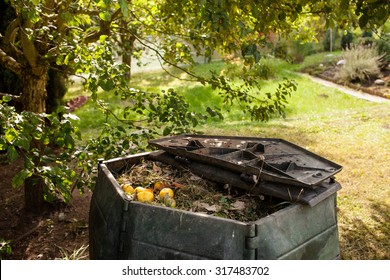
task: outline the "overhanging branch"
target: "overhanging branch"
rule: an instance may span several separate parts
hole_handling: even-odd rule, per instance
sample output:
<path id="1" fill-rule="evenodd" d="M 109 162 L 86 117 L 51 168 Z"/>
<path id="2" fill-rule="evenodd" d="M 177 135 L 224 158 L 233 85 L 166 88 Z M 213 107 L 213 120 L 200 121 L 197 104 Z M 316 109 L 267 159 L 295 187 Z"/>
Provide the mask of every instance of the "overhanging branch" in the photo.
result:
<path id="1" fill-rule="evenodd" d="M 141 39 L 141 38 L 136 35 L 134 35 L 138 42 L 142 45 L 155 53 L 163 70 L 169 74 L 170 75 L 181 80 L 195 81 L 204 82 L 204 78 L 198 76 L 184 68 L 175 63 L 173 63 L 166 59 L 164 57 L 159 50 L 151 46 L 152 43 L 145 39 Z M 171 66 L 176 68 L 185 73 L 191 77 L 195 79 L 196 80 L 186 79 L 180 78 L 175 76 L 166 70 L 161 62 L 162 61 Z M 143 41 L 144 40 L 148 43 L 143 42 Z"/>
<path id="2" fill-rule="evenodd" d="M 10 56 L 0 48 L 0 64 L 1 64 L 6 68 L 10 70 L 16 74 L 16 75 L 21 76 L 22 74 L 22 69 L 21 64 L 17 62 L 14 58 Z"/>

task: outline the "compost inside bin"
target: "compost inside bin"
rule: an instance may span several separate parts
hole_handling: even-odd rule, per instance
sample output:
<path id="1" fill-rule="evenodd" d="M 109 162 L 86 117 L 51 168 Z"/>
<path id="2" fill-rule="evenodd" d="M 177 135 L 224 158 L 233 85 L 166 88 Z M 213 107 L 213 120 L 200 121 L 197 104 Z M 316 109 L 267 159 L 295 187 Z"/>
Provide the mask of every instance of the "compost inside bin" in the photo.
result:
<path id="1" fill-rule="evenodd" d="M 127 193 L 128 200 L 139 200 L 136 196 L 142 196 L 143 191 L 149 192 L 153 192 L 153 199 L 146 202 L 148 203 L 170 207 L 173 206 L 171 199 L 167 205 L 165 198 L 159 195 L 163 188 L 172 190 L 174 194 L 172 198 L 175 203 L 174 208 L 221 217 L 245 222 L 254 221 L 271 214 L 289 205 L 290 203 L 272 196 L 257 194 L 258 195 L 249 194 L 243 190 L 230 185 L 216 182 L 203 178 L 193 173 L 187 169 L 180 169 L 168 164 L 157 161 L 145 159 L 138 164 L 135 164 L 123 173 L 117 176 L 117 181 L 122 187 L 130 185 L 134 189 L 140 190 L 141 192 Z"/>

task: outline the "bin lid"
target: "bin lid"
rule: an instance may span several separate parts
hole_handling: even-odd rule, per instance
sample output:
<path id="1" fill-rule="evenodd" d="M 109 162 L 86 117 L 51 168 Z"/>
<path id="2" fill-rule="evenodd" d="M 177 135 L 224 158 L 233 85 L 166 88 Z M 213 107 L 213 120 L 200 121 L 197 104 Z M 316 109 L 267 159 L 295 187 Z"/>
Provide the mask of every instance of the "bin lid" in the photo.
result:
<path id="1" fill-rule="evenodd" d="M 240 173 L 243 180 L 253 180 L 254 183 L 261 182 L 270 182 L 312 188 L 331 178 L 337 173 L 341 171 L 341 166 L 292 143 L 278 138 L 259 138 L 227 136 L 219 136 L 188 134 L 157 139 L 149 141 L 150 144 L 169 153 L 187 160 L 200 162 L 207 165 L 219 167 L 236 173 Z"/>

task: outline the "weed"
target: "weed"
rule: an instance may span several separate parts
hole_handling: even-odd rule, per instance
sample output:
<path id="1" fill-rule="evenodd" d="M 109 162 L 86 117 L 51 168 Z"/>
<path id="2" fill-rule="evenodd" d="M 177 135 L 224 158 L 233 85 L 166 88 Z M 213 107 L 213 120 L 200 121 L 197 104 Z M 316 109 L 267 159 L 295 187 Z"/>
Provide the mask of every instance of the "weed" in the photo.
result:
<path id="1" fill-rule="evenodd" d="M 0 238 L 0 260 L 6 255 L 10 255 L 12 252 L 11 241 L 5 240 L 2 238 Z"/>
<path id="2" fill-rule="evenodd" d="M 77 248 L 72 251 L 69 250 L 61 247 L 58 247 L 61 253 L 61 258 L 56 259 L 59 260 L 84 260 L 88 259 L 88 253 L 87 251 L 89 246 L 82 245 L 80 248 Z"/>

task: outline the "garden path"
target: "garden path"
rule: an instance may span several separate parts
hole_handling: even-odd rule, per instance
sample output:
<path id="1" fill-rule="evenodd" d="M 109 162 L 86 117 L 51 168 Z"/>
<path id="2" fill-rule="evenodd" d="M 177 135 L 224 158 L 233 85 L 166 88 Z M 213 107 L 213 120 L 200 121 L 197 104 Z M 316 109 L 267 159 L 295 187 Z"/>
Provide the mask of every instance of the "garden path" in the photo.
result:
<path id="1" fill-rule="evenodd" d="M 367 100 L 373 102 L 381 103 L 388 102 L 390 103 L 390 99 L 370 94 L 360 91 L 355 90 L 326 80 L 306 74 L 300 74 L 308 77 L 313 81 L 322 85 L 329 87 L 335 88 L 347 94 L 354 96 L 358 98 Z"/>

